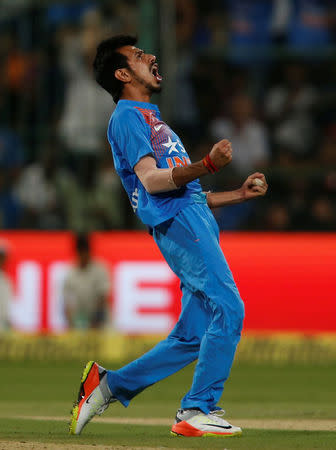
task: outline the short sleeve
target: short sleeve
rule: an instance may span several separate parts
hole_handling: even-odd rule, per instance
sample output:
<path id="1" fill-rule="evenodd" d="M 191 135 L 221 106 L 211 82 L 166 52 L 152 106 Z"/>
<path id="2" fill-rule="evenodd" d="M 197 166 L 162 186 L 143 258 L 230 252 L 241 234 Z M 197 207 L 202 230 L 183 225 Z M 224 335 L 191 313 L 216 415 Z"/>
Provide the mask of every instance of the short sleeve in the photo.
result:
<path id="1" fill-rule="evenodd" d="M 112 127 L 113 139 L 117 144 L 132 169 L 138 163 L 140 159 L 147 155 L 154 155 L 150 140 L 150 127 L 145 121 L 140 111 L 139 111 L 134 108 L 125 111 L 117 118 Z"/>

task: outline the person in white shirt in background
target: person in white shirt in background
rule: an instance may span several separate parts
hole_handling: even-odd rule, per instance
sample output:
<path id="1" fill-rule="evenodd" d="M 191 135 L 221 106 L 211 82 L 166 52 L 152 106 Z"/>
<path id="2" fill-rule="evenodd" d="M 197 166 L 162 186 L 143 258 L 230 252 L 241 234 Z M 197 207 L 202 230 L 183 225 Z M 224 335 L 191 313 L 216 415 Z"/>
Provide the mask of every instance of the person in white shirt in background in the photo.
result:
<path id="1" fill-rule="evenodd" d="M 9 328 L 10 324 L 9 318 L 10 304 L 13 299 L 13 289 L 12 284 L 8 276 L 5 271 L 5 266 L 7 258 L 9 251 L 9 247 L 6 241 L 0 241 L 0 333 L 4 331 Z"/>
<path id="2" fill-rule="evenodd" d="M 235 157 L 232 163 L 233 168 L 242 176 L 254 170 L 258 167 L 263 167 L 267 166 L 270 157 L 269 152 L 267 132 L 263 124 L 254 118 L 255 110 L 251 97 L 244 93 L 234 94 L 231 100 L 228 117 L 217 117 L 210 125 L 210 134 L 215 141 L 223 136 L 231 142 L 232 146 L 235 150 Z"/>
<path id="3" fill-rule="evenodd" d="M 74 158 L 73 164 L 77 171 L 82 159 L 89 157 L 96 158 L 103 153 L 102 140 L 106 135 L 106 128 L 115 103 L 105 95 L 104 91 L 95 81 L 92 75 L 92 64 L 95 54 L 97 45 L 104 33 L 104 19 L 98 10 L 90 10 L 82 16 L 80 31 L 63 43 L 62 56 L 62 63 L 68 82 L 68 86 L 65 98 L 64 109 L 58 127 L 58 132 L 67 152 Z"/>
<path id="4" fill-rule="evenodd" d="M 110 282 L 107 270 L 104 265 L 92 259 L 90 249 L 89 240 L 87 234 L 80 234 L 76 238 L 77 263 L 70 269 L 65 279 L 63 288 L 64 300 L 64 312 L 70 328 L 83 329 L 103 327 L 106 324 L 107 314 L 108 295 L 110 290 Z"/>

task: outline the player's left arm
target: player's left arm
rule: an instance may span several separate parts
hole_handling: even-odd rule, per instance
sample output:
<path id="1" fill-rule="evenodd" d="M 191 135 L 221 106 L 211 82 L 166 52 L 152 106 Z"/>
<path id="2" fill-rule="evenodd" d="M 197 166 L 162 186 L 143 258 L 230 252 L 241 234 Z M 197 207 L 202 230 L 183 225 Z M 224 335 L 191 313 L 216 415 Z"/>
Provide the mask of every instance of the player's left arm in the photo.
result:
<path id="1" fill-rule="evenodd" d="M 137 176 L 140 180 L 147 192 L 151 194 L 154 194 L 162 192 L 166 192 L 178 189 L 178 187 L 176 186 L 172 177 L 173 168 L 164 169 L 158 168 L 155 161 L 154 157 L 150 156 L 145 156 L 135 165 L 134 170 Z"/>
<path id="2" fill-rule="evenodd" d="M 245 181 L 240 188 L 232 191 L 222 192 L 211 192 L 207 193 L 207 203 L 210 208 L 215 208 L 240 203 L 266 194 L 268 187 L 264 174 L 257 172 L 248 177 Z"/>

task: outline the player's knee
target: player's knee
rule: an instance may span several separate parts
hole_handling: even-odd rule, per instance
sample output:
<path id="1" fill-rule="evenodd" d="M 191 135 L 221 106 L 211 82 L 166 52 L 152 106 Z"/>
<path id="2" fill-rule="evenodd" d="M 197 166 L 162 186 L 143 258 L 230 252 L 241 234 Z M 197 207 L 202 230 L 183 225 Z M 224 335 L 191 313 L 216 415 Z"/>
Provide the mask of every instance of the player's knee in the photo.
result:
<path id="1" fill-rule="evenodd" d="M 238 295 L 234 301 L 230 302 L 230 304 L 220 302 L 216 304 L 215 311 L 215 321 L 218 325 L 217 329 L 222 331 L 225 334 L 237 334 L 241 333 L 245 312 L 244 303 Z"/>

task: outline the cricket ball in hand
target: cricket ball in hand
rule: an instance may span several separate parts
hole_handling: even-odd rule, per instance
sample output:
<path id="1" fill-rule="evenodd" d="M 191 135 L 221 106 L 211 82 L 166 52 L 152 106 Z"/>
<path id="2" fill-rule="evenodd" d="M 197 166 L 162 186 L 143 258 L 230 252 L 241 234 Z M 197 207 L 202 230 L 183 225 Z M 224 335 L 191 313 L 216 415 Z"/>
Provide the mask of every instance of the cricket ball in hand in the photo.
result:
<path id="1" fill-rule="evenodd" d="M 254 178 L 253 180 L 253 184 L 257 186 L 264 186 L 264 182 L 260 179 L 258 178 Z"/>

